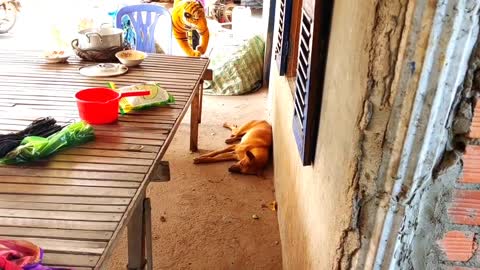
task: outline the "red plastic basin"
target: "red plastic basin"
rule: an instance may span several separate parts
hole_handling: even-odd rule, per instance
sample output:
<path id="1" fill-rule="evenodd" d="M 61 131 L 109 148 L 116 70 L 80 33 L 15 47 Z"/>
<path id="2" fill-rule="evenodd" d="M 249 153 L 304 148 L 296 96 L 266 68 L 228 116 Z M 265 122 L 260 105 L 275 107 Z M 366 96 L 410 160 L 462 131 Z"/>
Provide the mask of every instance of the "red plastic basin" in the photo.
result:
<path id="1" fill-rule="evenodd" d="M 121 93 L 115 91 L 108 88 L 89 88 L 77 92 L 75 96 L 76 98 L 80 118 L 85 121 L 91 124 L 108 124 L 117 121 L 118 117 L 119 102 L 121 98 L 129 96 L 136 96 L 149 95 L 151 91 L 140 91 Z"/>
<path id="2" fill-rule="evenodd" d="M 92 88 L 78 91 L 75 96 L 76 97 L 80 118 L 85 121 L 91 124 L 106 124 L 115 122 L 118 118 L 118 112 L 119 102 L 121 94 L 117 92 L 107 88 Z"/>

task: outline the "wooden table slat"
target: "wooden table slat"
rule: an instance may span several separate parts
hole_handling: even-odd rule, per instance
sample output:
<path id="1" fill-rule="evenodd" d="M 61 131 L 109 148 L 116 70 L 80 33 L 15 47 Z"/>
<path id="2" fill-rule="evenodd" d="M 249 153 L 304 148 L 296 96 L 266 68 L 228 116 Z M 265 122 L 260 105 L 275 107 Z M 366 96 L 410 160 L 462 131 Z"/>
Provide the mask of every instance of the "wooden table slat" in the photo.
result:
<path id="1" fill-rule="evenodd" d="M 22 237 L 17 236 L 13 237 L 7 236 L 1 236 L 5 239 L 17 239 L 29 241 L 38 245 L 42 247 L 45 251 L 56 252 L 65 252 L 85 254 L 91 254 L 98 255 L 102 254 L 106 246 L 106 241 L 102 242 L 86 241 L 73 240 L 53 239 L 40 238 Z"/>
<path id="2" fill-rule="evenodd" d="M 57 106 L 58 105 L 71 106 L 72 104 L 76 104 L 76 100 L 71 97 L 46 97 L 42 96 L 20 95 L 16 93 L 16 97 L 15 99 L 17 104 L 29 104 L 36 105 L 34 104 L 43 105 L 53 105 Z M 0 95 L 0 102 L 4 103 L 8 103 L 12 101 L 8 96 L 4 95 Z M 175 100 L 179 102 L 182 101 L 184 102 L 188 100 L 188 97 L 184 96 L 178 96 Z"/>
<path id="3" fill-rule="evenodd" d="M 82 145 L 78 146 L 77 148 L 97 149 L 106 150 L 121 150 L 131 152 L 140 152 L 155 153 L 159 151 L 161 147 L 145 145 L 133 144 L 109 143 L 91 142 L 93 143 L 89 143 Z"/>
<path id="4" fill-rule="evenodd" d="M 42 219 L 22 218 L 0 217 L 0 226 L 30 227 L 38 228 L 61 229 L 86 230 L 113 231 L 117 228 L 118 223 L 113 221 L 105 222 L 86 221 L 66 220 L 48 220 Z"/>
<path id="5" fill-rule="evenodd" d="M 123 180 L 128 181 L 142 181 L 144 178 L 144 174 L 132 173 L 120 173 L 106 172 L 84 171 L 73 171 L 63 170 L 43 169 L 41 170 L 29 168 L 15 167 L 6 167 L 0 166 L 0 178 L 7 176 L 27 176 L 50 177 L 66 178 L 79 179 L 87 179 L 94 180 L 92 179 L 107 180 L 114 180 L 119 181 Z M 79 149 L 82 150 L 96 150 L 94 149 Z M 132 158 L 139 158 L 134 155 L 132 155 Z M 67 154 L 68 151 L 64 151 L 63 154 Z M 68 152 L 73 155 L 75 153 Z M 97 155 L 101 155 L 98 152 Z"/>
<path id="6" fill-rule="evenodd" d="M 152 160 L 155 158 L 155 153 L 135 152 L 131 151 L 109 150 L 84 149 L 80 149 L 74 148 L 76 149 L 67 149 L 63 151 L 62 150 L 62 154 L 68 154 L 82 156 L 88 156 L 109 157 L 113 157 L 134 158 Z"/>
<path id="7" fill-rule="evenodd" d="M 112 205 L 96 205 L 72 204 L 64 203 L 60 204 L 48 203 L 18 202 L 0 201 L 0 208 L 7 209 L 37 210 L 65 211 L 88 212 L 118 213 L 122 213 L 126 210 L 126 206 Z"/>
<path id="8" fill-rule="evenodd" d="M 117 213 L 91 212 L 56 211 L 34 210 L 10 209 L 6 209 L 0 208 L 0 216 L 3 217 L 31 218 L 37 219 L 52 220 L 65 220 L 88 221 L 119 221 L 122 215 Z"/>
<path id="9" fill-rule="evenodd" d="M 67 79 L 55 78 L 55 81 L 51 82 L 53 78 L 44 78 L 30 79 L 27 77 L 15 77 L 10 76 L 6 77 L 0 77 L 1 81 L 1 85 L 6 85 L 9 83 L 14 83 L 21 79 L 24 80 L 22 83 L 26 85 L 32 85 L 32 87 L 37 84 L 47 84 L 55 85 L 62 88 L 62 85 L 67 84 L 71 86 L 75 86 L 79 90 L 90 87 L 101 86 L 105 87 L 105 83 L 99 84 L 94 84 L 95 80 L 92 79 L 84 81 L 75 81 L 73 78 L 69 80 L 67 77 Z M 176 86 L 190 87 L 193 88 L 195 84 L 191 83 L 180 83 L 175 80 L 170 80 L 166 82 Z M 141 81 L 145 81 L 145 78 L 136 77 L 135 79 Z M 132 80 L 125 80 L 127 79 L 121 81 L 118 79 L 114 82 L 127 82 Z M 169 90 L 174 92 L 175 89 Z"/>
<path id="10" fill-rule="evenodd" d="M 167 91 L 175 96 L 178 94 L 187 93 L 189 88 L 190 90 L 192 86 L 188 84 L 182 85 L 177 84 L 174 82 L 162 82 L 161 84 Z M 74 93 L 79 90 L 81 86 L 77 85 L 71 86 L 65 86 L 64 87 L 65 83 L 59 83 L 55 84 L 49 85 L 42 87 L 38 87 L 38 92 L 47 89 L 56 92 L 60 87 L 65 92 Z M 19 84 L 14 81 L 1 81 L 0 86 L 4 89 L 1 91 L 8 91 L 5 89 L 14 89 Z M 82 89 L 92 87 L 105 87 L 105 82 L 101 83 L 96 84 L 92 83 L 86 83 Z M 37 88 L 38 83 L 26 82 L 26 85 L 30 88 L 34 87 Z M 129 84 L 124 82 L 118 82 L 117 87 L 129 86 Z M 137 81 L 138 83 L 143 81 Z"/>
<path id="11" fill-rule="evenodd" d="M 0 88 L 0 95 L 3 97 L 7 97 L 11 91 L 15 91 L 15 94 L 20 98 L 27 97 L 25 98 L 32 97 L 39 98 L 43 100 L 70 100 L 74 97 L 75 93 L 78 89 L 76 87 L 72 88 L 60 88 L 56 86 L 50 86 L 46 85 L 36 86 L 34 92 L 29 91 L 24 88 L 13 84 L 14 85 L 8 85 L 8 89 L 4 88 Z M 184 100 L 189 97 L 189 93 L 184 88 L 176 86 L 171 88 L 167 91 L 174 96 L 176 100 Z M 56 94 L 53 97 L 52 93 Z"/>
<path id="12" fill-rule="evenodd" d="M 94 267 L 97 263 L 100 257 L 101 256 L 89 255 L 75 255 L 58 253 L 50 252 L 45 253 L 43 262 L 48 265 L 63 265 L 69 267 L 78 267 L 76 266 L 85 267 Z"/>
<path id="13" fill-rule="evenodd" d="M 106 130 L 100 130 L 96 129 L 95 133 L 98 138 L 99 136 L 106 137 L 114 137 L 135 138 L 147 139 L 156 140 L 162 140 L 166 139 L 166 135 L 163 133 L 153 132 L 149 133 L 130 131 L 119 131 L 115 132 Z"/>
<path id="14" fill-rule="evenodd" d="M 162 146 L 164 142 L 164 140 L 159 139 L 155 140 L 145 139 L 140 139 L 121 137 L 113 137 L 100 136 L 96 137 L 96 142 L 118 143 L 127 144 L 136 144 L 147 145 L 158 146 Z"/>
<path id="15" fill-rule="evenodd" d="M 106 164 L 110 164 L 131 165 L 138 165 L 149 166 L 153 164 L 153 160 L 141 159 L 122 158 L 116 157 L 108 157 L 86 156 L 82 156 L 68 155 L 60 154 L 53 157 L 49 159 L 53 161 L 76 162 L 84 162 L 88 163 L 92 162 Z"/>
<path id="16" fill-rule="evenodd" d="M 63 265 L 52 265 L 52 264 L 49 266 L 54 267 L 59 269 L 63 269 L 67 268 L 67 269 L 70 267 Z M 94 268 L 88 267 L 79 267 L 77 266 L 73 269 L 76 270 L 91 270 Z"/>
<path id="17" fill-rule="evenodd" d="M 14 236 L 23 237 L 49 238 L 56 239 L 85 240 L 96 241 L 102 240 L 107 242 L 111 237 L 113 232 L 103 231 L 75 230 L 55 229 L 36 228 L 20 227 L 0 227 L 0 238 L 3 236 L 7 236 L 16 237 Z"/>
<path id="18" fill-rule="evenodd" d="M 120 188 L 98 187 L 72 186 L 41 185 L 23 184 L 18 184 L 0 183 L 0 194 L 28 194 L 51 195 L 61 195 L 84 196 L 92 196 L 115 197 L 130 197 L 134 194 L 136 189 L 132 188 Z"/>
<path id="19" fill-rule="evenodd" d="M 16 176 L 10 176 L 8 177 L 0 177 L 0 183 L 10 183 L 48 185 L 71 186 L 79 186 L 102 187 L 115 187 L 132 188 L 136 188 L 139 186 L 139 182 L 120 181 L 100 180 L 76 179 L 63 178 L 43 177 Z M 52 158 L 55 159 L 64 155 L 60 155 Z"/>
<path id="20" fill-rule="evenodd" d="M 49 195 L 30 195 L 8 194 L 0 194 L 0 201 L 15 201 L 19 202 L 44 203 L 51 203 L 62 204 L 66 202 L 70 204 L 81 204 L 104 205 L 128 205 L 130 201 L 130 198 L 108 197 L 87 197 L 71 196 Z"/>
<path id="21" fill-rule="evenodd" d="M 91 163 L 87 163 L 65 162 L 60 162 L 51 161 L 49 162 L 45 162 L 45 168 L 57 169 L 76 170 L 96 171 L 107 172 L 123 172 L 146 173 L 150 166 L 130 165 L 103 164 Z M 30 168 L 30 165 L 25 165 L 24 168 Z"/>

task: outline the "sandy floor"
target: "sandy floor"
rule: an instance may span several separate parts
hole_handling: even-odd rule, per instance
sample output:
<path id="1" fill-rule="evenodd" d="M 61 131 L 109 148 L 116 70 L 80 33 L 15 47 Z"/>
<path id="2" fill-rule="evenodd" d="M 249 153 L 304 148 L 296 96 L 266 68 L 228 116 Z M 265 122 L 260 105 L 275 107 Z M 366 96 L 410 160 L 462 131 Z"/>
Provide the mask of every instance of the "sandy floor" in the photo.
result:
<path id="1" fill-rule="evenodd" d="M 188 152 L 189 122 L 186 116 L 164 159 L 170 161 L 172 177 L 171 182 L 151 184 L 149 192 L 153 206 L 154 269 L 281 269 L 281 252 L 276 213 L 264 207 L 274 200 L 274 192 L 272 180 L 272 167 L 267 171 L 264 179 L 254 176 L 232 175 L 227 170 L 230 162 L 205 165 L 194 165 L 191 159 L 197 155 Z M 203 122 L 200 127 L 199 145 L 202 152 L 219 148 L 224 146 L 224 140 L 230 133 L 221 126 L 224 121 L 230 121 L 241 124 L 248 120 L 264 118 L 265 114 L 266 90 L 251 95 L 236 97 L 205 97 Z M 126 264 L 126 243 L 124 234 L 117 248 L 109 269 L 122 269 Z M 251 215 L 257 215 L 259 219 L 253 219 Z M 166 221 L 162 222 L 162 215 Z"/>

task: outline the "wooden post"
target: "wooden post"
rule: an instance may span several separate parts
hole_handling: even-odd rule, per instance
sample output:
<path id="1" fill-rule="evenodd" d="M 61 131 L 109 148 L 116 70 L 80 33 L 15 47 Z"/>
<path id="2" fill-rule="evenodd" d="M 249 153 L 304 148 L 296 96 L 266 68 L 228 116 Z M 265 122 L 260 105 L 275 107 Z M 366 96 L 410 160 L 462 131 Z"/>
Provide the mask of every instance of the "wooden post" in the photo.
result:
<path id="1" fill-rule="evenodd" d="M 153 254 L 152 239 L 152 235 L 151 214 L 151 205 L 150 198 L 146 198 L 143 205 L 144 207 L 144 226 L 146 245 L 147 265 L 146 270 L 153 270 Z"/>
<path id="2" fill-rule="evenodd" d="M 199 98 L 200 96 L 199 103 L 199 112 L 198 123 L 201 123 L 203 106 L 203 102 L 204 86 L 204 81 L 207 80 L 213 80 L 213 72 L 211 69 L 207 69 L 201 81 L 200 80 Z"/>
<path id="3" fill-rule="evenodd" d="M 195 153 L 198 149 L 198 135 L 199 117 L 199 113 L 200 107 L 199 103 L 200 99 L 199 94 L 199 89 L 196 89 L 195 92 L 194 97 L 192 101 L 191 108 L 191 123 L 190 146 L 190 150 Z"/>
<path id="4" fill-rule="evenodd" d="M 203 83 L 204 85 L 204 81 L 203 78 L 200 82 L 199 91 L 199 112 L 198 121 L 199 125 L 201 123 L 202 115 L 203 98 L 203 92 L 204 88 Z"/>
<path id="5" fill-rule="evenodd" d="M 146 262 L 145 257 L 145 239 L 144 216 L 144 203 L 145 193 L 139 198 L 139 202 L 135 208 L 134 212 L 129 222 L 128 227 L 128 270 L 143 270 L 145 266 Z"/>

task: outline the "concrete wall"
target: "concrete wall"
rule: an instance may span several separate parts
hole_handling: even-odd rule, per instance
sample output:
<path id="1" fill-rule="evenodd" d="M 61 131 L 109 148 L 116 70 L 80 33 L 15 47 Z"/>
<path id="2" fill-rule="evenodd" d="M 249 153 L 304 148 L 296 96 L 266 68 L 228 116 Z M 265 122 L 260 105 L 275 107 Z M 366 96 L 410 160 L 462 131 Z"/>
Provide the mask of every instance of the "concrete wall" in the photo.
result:
<path id="1" fill-rule="evenodd" d="M 349 228 L 352 221 L 353 179 L 355 178 L 359 144 L 361 136 L 358 126 L 364 112 L 364 101 L 367 88 L 369 59 L 368 55 L 375 5 L 370 1 L 335 1 L 330 44 L 323 97 L 320 128 L 314 166 L 302 167 L 292 131 L 293 99 L 289 85 L 285 77 L 279 77 L 276 65 L 272 65 L 270 86 L 273 117 L 274 139 L 275 184 L 277 200 L 279 204 L 278 215 L 282 242 L 284 269 L 330 269 L 339 267 L 339 263 L 342 259 L 339 250 L 345 247 L 350 239 L 341 239 L 349 236 L 344 232 Z"/>

